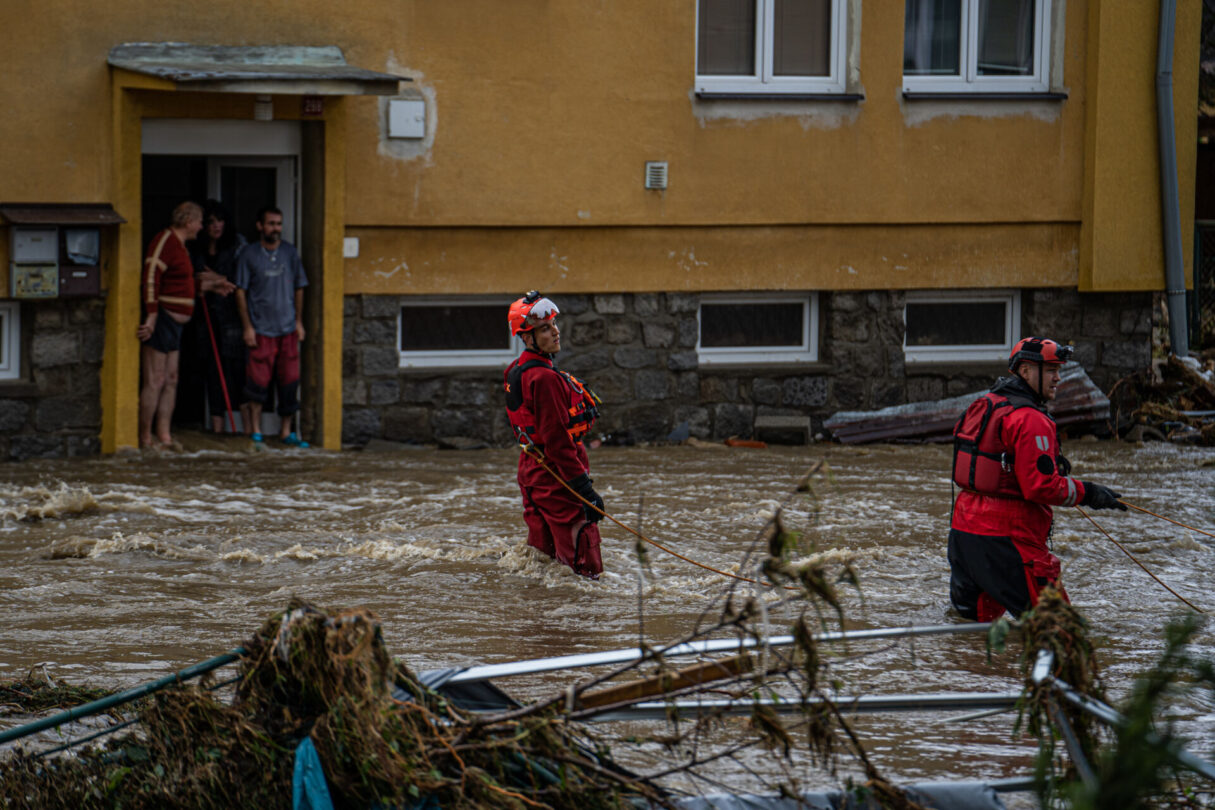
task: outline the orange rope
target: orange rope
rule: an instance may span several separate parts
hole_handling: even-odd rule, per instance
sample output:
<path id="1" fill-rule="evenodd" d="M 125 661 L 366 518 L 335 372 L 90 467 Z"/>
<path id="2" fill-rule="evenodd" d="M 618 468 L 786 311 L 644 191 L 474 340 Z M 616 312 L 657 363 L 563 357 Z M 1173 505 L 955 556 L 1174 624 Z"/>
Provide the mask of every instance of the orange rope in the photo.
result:
<path id="1" fill-rule="evenodd" d="M 1119 502 L 1131 508 L 1158 518 L 1190 530 L 1210 537 L 1215 538 L 1215 533 L 1210 532 L 1192 527 L 1178 521 L 1153 512 L 1124 500 L 1120 500 Z"/>
<path id="2" fill-rule="evenodd" d="M 1183 597 L 1162 581 L 1145 566 L 1120 543 L 1115 539 L 1083 509 L 1078 504 L 1075 508 L 1098 529 L 1125 554 L 1159 584 L 1181 601 L 1197 612 L 1205 614 L 1208 613 Z"/>
<path id="3" fill-rule="evenodd" d="M 694 560 L 682 555 L 643 535 L 634 529 L 624 524 L 589 501 L 576 491 L 550 467 L 545 462 L 543 456 L 534 445 L 529 443 L 520 447 L 568 491 L 584 504 L 608 519 L 621 528 L 640 539 L 681 560 L 714 573 L 748 583 L 776 587 L 774 583 L 762 582 L 720 570 Z M 800 590 L 793 586 L 780 586 L 788 590 Z"/>

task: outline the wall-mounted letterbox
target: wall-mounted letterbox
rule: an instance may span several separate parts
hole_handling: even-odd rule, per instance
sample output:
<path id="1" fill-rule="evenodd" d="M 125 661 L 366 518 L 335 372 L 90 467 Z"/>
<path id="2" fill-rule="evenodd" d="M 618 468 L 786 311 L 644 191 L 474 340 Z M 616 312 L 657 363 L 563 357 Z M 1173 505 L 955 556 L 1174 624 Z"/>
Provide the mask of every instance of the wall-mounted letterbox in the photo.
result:
<path id="1" fill-rule="evenodd" d="M 100 294 L 101 244 L 101 232 L 99 227 L 13 227 L 11 245 L 11 295 L 15 298 L 41 298 L 95 296 Z"/>
<path id="2" fill-rule="evenodd" d="M 42 203 L 0 202 L 0 225 L 9 226 L 10 294 L 16 298 L 48 298 L 101 295 L 102 256 L 106 249 L 105 240 L 115 238 L 113 227 L 127 222 L 107 203 Z"/>
<path id="3" fill-rule="evenodd" d="M 59 297 L 90 296 L 100 295 L 101 238 L 99 228 L 61 227 L 61 246 L 59 272 Z"/>

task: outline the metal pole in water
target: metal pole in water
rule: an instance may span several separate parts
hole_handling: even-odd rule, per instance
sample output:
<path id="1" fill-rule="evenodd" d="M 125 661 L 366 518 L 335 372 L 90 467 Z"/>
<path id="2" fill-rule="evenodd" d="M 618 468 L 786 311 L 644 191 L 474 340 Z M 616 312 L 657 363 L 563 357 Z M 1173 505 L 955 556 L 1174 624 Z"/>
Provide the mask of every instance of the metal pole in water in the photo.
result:
<path id="1" fill-rule="evenodd" d="M 77 706 L 55 715 L 0 732 L 0 745 L 68 722 L 99 713 L 155 692 L 166 687 L 189 680 L 240 659 L 245 653 L 244 648 L 236 648 L 230 652 L 191 666 L 158 680 L 88 703 Z"/>

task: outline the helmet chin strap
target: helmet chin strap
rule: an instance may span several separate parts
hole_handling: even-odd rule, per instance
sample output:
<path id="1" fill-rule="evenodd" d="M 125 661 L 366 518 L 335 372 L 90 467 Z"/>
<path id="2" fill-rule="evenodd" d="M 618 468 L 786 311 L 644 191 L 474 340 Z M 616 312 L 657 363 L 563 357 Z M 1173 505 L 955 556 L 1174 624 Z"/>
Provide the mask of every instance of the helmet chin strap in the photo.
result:
<path id="1" fill-rule="evenodd" d="M 541 355 L 551 360 L 554 356 L 553 353 L 542 351 L 537 344 L 534 329 L 527 330 L 520 332 L 519 337 L 523 341 L 525 349 Z M 530 337 L 530 342 L 525 338 Z"/>

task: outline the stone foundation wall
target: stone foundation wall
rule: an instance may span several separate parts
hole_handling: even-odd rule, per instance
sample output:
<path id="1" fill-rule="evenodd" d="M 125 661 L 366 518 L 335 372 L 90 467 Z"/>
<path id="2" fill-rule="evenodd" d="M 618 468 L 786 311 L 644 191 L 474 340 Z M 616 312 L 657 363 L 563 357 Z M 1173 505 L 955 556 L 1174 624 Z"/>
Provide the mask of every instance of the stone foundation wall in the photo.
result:
<path id="1" fill-rule="evenodd" d="M 553 296 L 560 307 L 563 349 L 558 359 L 560 367 L 584 379 L 605 401 L 595 432 L 612 441 L 653 441 L 685 423 L 691 436 L 712 440 L 752 435 L 756 419 L 765 416 L 809 416 L 813 433 L 821 432 L 823 420 L 838 410 L 865 410 L 983 390 L 1005 369 L 1003 363 L 907 365 L 902 354 L 904 293 L 895 290 L 819 294 L 819 363 L 731 367 L 701 367 L 696 357 L 698 294 L 662 293 Z M 404 298 L 397 296 L 354 296 L 345 301 L 343 442 L 358 446 L 374 438 L 422 444 L 459 436 L 499 445 L 512 441 L 501 398 L 500 370 L 399 369 L 395 322 Z M 1022 333 L 1049 336 L 1076 344 L 1076 357 L 1102 388 L 1150 363 L 1153 293 L 1082 294 L 1072 290 L 1042 289 L 1022 292 Z"/>
<path id="2" fill-rule="evenodd" d="M 97 455 L 100 451 L 101 408 L 100 403 L 100 372 L 105 339 L 105 301 L 101 298 L 24 301 L 21 306 L 22 338 L 22 380 L 0 381 L 0 458 L 17 460 L 34 457 L 53 458 Z"/>

